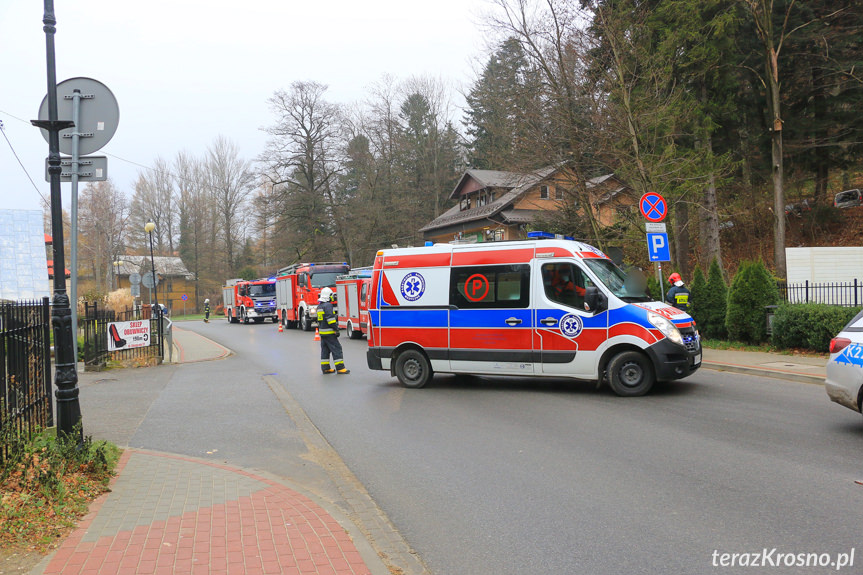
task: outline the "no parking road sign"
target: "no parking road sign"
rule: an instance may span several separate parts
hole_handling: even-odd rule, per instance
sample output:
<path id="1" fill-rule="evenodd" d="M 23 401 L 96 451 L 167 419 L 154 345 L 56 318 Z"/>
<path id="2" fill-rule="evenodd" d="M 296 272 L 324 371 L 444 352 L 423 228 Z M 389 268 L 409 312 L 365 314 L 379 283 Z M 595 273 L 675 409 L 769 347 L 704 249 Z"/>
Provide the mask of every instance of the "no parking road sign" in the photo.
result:
<path id="1" fill-rule="evenodd" d="M 660 222 L 666 217 L 668 210 L 667 204 L 663 197 L 659 194 L 650 192 L 643 195 L 639 202 L 639 209 L 643 216 L 650 222 Z"/>

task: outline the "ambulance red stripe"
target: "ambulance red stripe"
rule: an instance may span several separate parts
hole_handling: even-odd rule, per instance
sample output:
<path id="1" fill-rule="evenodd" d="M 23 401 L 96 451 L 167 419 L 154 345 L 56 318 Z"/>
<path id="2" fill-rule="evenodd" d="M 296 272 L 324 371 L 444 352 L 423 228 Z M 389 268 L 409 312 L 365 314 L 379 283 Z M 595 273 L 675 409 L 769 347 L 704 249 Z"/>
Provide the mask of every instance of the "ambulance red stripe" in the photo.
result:
<path id="1" fill-rule="evenodd" d="M 452 266 L 491 265 L 500 265 L 524 263 L 529 261 L 533 258 L 534 248 L 527 248 L 525 249 L 491 250 L 453 251 Z"/>

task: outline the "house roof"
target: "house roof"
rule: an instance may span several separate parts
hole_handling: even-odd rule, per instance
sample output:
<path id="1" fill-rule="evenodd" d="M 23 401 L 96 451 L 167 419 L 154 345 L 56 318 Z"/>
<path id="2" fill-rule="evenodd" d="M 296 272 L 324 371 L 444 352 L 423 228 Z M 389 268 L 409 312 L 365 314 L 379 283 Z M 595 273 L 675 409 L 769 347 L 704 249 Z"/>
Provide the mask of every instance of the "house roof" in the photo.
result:
<path id="1" fill-rule="evenodd" d="M 491 188 L 503 188 L 510 189 L 521 186 L 524 182 L 526 174 L 502 171 L 469 169 L 465 172 L 459 180 L 450 195 L 450 199 L 457 199 L 459 196 L 463 187 L 468 181 L 473 180 L 480 184 L 480 189 Z"/>
<path id="2" fill-rule="evenodd" d="M 588 180 L 585 187 L 589 190 L 600 187 L 607 182 L 611 182 L 605 188 L 606 191 L 595 201 L 596 205 L 607 203 L 629 188 L 618 179 L 613 172 Z"/>
<path id="3" fill-rule="evenodd" d="M 509 184 L 518 183 L 516 187 L 512 188 L 494 201 L 482 206 L 476 207 L 462 211 L 458 205 L 453 207 L 431 222 L 420 228 L 421 232 L 434 230 L 457 224 L 490 218 L 497 215 L 511 205 L 522 194 L 557 170 L 558 166 L 549 166 L 528 174 L 518 174 L 485 170 L 468 170 L 462 177 L 453 193 L 455 195 L 467 178 L 472 178 L 482 183 L 493 181 L 499 183 L 505 182 Z M 531 222 L 534 210 L 510 210 L 510 212 L 520 212 L 512 217 L 522 218 L 519 222 Z M 486 185 L 486 187 L 507 187 L 505 186 L 492 186 Z"/>
<path id="4" fill-rule="evenodd" d="M 123 276 L 127 276 L 136 273 L 144 273 L 151 271 L 151 267 L 155 265 L 156 273 L 164 277 L 171 276 L 182 276 L 188 279 L 194 279 L 194 274 L 190 273 L 183 263 L 181 258 L 172 256 L 154 256 L 152 264 L 149 257 L 140 255 L 128 256 L 124 255 L 119 257 L 116 261 L 120 261 L 118 275 Z"/>

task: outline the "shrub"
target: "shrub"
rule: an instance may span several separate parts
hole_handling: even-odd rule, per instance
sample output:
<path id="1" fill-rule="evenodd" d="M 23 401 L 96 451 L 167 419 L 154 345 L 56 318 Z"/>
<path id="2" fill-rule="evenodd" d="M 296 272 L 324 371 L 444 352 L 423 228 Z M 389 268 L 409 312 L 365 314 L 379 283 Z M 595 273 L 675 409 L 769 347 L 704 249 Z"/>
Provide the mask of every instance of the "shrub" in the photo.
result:
<path id="1" fill-rule="evenodd" d="M 692 316 L 698 326 L 704 321 L 704 307 L 705 301 L 706 279 L 700 267 L 696 266 L 695 270 L 693 274 L 693 278 L 689 286 L 690 292 L 690 308 L 688 313 Z"/>
<path id="2" fill-rule="evenodd" d="M 704 293 L 701 297 L 700 307 L 703 311 L 702 316 L 697 322 L 698 328 L 704 337 L 715 339 L 723 339 L 727 337 L 727 332 L 725 323 L 727 311 L 728 288 L 717 260 L 714 258 L 708 271 L 708 276 Z"/>
<path id="3" fill-rule="evenodd" d="M 664 296 L 661 291 L 659 283 L 654 274 L 649 274 L 647 278 L 647 294 L 652 298 L 657 301 L 664 301 Z"/>
<path id="4" fill-rule="evenodd" d="M 860 308 L 848 308 L 823 304 L 783 304 L 776 309 L 773 321 L 772 343 L 776 346 L 782 348 L 802 348 L 822 352 L 829 352 L 829 342 L 860 310 Z"/>
<path id="5" fill-rule="evenodd" d="M 731 284 L 728 293 L 725 323 L 728 335 L 731 339 L 751 343 L 761 343 L 767 340 L 766 306 L 779 303 L 779 294 L 776 282 L 762 261 L 750 262 L 742 262 Z"/>

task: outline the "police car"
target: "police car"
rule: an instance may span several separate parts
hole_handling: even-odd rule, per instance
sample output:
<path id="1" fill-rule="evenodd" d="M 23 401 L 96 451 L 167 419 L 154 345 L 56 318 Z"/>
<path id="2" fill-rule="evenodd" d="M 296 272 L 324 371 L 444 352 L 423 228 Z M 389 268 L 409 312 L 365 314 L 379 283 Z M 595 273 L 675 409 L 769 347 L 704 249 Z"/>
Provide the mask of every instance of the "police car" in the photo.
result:
<path id="1" fill-rule="evenodd" d="M 863 311 L 856 315 L 830 343 L 830 357 L 826 369 L 825 389 L 830 399 L 839 404 L 854 410 L 860 413 L 863 400 Z"/>

